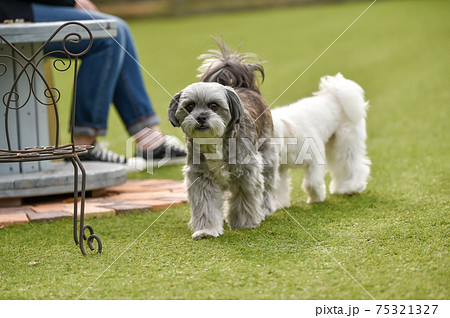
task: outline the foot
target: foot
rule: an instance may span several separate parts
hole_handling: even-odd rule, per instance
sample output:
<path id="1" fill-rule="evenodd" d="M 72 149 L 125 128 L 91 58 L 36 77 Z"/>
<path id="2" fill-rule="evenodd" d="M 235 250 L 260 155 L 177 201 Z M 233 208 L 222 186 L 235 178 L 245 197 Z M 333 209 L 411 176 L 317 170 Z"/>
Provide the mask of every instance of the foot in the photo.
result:
<path id="1" fill-rule="evenodd" d="M 223 229 L 217 230 L 210 230 L 207 229 L 203 230 L 199 230 L 193 233 L 192 238 L 196 240 L 204 238 L 213 237 L 217 237 L 223 234 Z"/>
<path id="2" fill-rule="evenodd" d="M 366 183 L 364 182 L 359 181 L 355 182 L 351 180 L 349 181 L 343 182 L 339 184 L 333 181 L 330 184 L 330 193 L 333 194 L 352 195 L 360 193 L 364 191 L 366 187 Z"/>
<path id="3" fill-rule="evenodd" d="M 152 164 L 159 163 L 161 166 L 164 165 L 181 164 L 186 162 L 186 157 L 187 153 L 181 141 L 173 136 L 166 135 L 164 138 L 164 143 L 163 143 L 155 149 L 146 151 L 138 148 L 136 151 L 136 156 L 142 158 L 146 160 L 148 164 Z"/>
<path id="4" fill-rule="evenodd" d="M 324 183 L 312 183 L 308 180 L 304 178 L 302 185 L 303 190 L 307 193 L 308 196 L 307 201 L 308 204 L 319 202 L 323 202 L 325 200 L 326 196 L 326 187 Z"/>
<path id="5" fill-rule="evenodd" d="M 277 209 L 283 208 L 287 208 L 290 207 L 290 193 L 282 193 L 284 194 L 279 194 L 277 195 L 276 204 Z"/>
<path id="6" fill-rule="evenodd" d="M 239 229 L 249 229 L 258 227 L 263 220 L 264 222 L 265 216 L 261 215 L 260 214 L 259 219 L 260 220 L 250 219 L 237 219 L 235 218 L 226 220 L 230 228 L 230 229 L 234 230 Z"/>
<path id="7" fill-rule="evenodd" d="M 107 149 L 105 146 L 100 143 L 96 142 L 93 143 L 94 148 L 88 151 L 88 153 L 80 156 L 80 160 L 85 161 L 96 161 L 112 163 L 125 164 L 127 163 L 127 159 L 123 156 L 116 153 L 112 151 Z"/>
<path id="8" fill-rule="evenodd" d="M 308 203 L 306 204 L 309 204 L 323 202 L 325 201 L 325 197 L 308 197 L 306 202 Z"/>
<path id="9" fill-rule="evenodd" d="M 276 210 L 277 208 L 277 204 L 275 200 L 273 199 L 272 195 L 266 195 L 264 198 L 264 202 L 262 208 L 263 211 L 265 216 L 269 216 L 273 214 Z"/>

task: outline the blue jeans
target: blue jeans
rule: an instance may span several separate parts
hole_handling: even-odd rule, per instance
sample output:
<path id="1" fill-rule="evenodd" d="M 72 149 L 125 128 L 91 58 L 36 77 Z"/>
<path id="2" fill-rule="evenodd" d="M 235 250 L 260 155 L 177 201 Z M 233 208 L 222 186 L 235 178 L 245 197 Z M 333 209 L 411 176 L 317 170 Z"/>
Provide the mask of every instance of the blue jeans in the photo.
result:
<path id="1" fill-rule="evenodd" d="M 142 129 L 149 126 L 159 124 L 160 120 L 153 110 L 151 102 L 145 88 L 141 72 L 137 60 L 137 53 L 130 29 L 124 21 L 116 17 L 98 12 L 88 12 L 70 7 L 45 5 L 33 3 L 32 6 L 35 22 L 46 22 L 76 20 L 113 19 L 117 21 L 117 34 L 116 38 L 94 39 L 92 47 L 85 55 L 81 57 L 82 61 L 78 74 L 74 135 L 102 136 L 106 135 L 108 113 L 112 102 L 115 106 L 130 135 L 134 135 Z M 56 42 L 48 44 L 45 51 L 61 50 L 61 43 Z M 70 44 L 66 47 L 71 51 Z"/>

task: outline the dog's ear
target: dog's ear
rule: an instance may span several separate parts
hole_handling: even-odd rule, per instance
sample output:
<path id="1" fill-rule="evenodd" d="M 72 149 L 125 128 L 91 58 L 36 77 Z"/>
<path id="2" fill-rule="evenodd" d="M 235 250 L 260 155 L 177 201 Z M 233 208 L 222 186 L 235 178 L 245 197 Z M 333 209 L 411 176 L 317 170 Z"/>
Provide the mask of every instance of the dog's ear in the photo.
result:
<path id="1" fill-rule="evenodd" d="M 179 104 L 180 98 L 182 91 L 181 91 L 175 95 L 171 101 L 169 107 L 168 114 L 168 118 L 174 127 L 179 127 L 180 125 L 179 121 L 178 120 L 175 115 Z"/>
<path id="2" fill-rule="evenodd" d="M 241 116 L 243 112 L 243 107 L 241 101 L 239 97 L 233 88 L 226 86 L 225 87 L 227 92 L 227 97 L 229 108 L 231 115 L 231 119 L 230 124 L 235 124 L 239 123 Z"/>

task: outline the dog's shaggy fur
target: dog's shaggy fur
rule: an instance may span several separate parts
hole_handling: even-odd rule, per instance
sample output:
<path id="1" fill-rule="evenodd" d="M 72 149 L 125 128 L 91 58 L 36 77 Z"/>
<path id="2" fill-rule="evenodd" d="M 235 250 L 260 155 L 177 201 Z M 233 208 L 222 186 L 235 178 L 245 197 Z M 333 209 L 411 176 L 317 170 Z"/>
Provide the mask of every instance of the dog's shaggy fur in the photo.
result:
<path id="1" fill-rule="evenodd" d="M 276 199 L 278 203 L 285 207 L 290 206 L 290 182 L 289 169 L 301 166 L 306 169 L 302 187 L 308 195 L 307 203 L 324 201 L 326 197 L 326 187 L 324 181 L 326 170 L 326 162 L 331 175 L 330 194 L 353 194 L 362 192 L 366 187 L 370 171 L 370 161 L 366 154 L 366 124 L 365 120 L 368 104 L 364 98 L 364 91 L 359 85 L 338 73 L 336 76 L 326 76 L 321 78 L 319 89 L 315 96 L 302 99 L 288 106 L 277 108 L 272 111 L 274 126 L 274 137 L 280 137 L 281 145 L 280 154 L 279 183 L 276 188 L 277 192 Z"/>
<path id="2" fill-rule="evenodd" d="M 264 71 L 261 65 L 252 61 L 253 55 L 234 52 L 222 43 L 218 42 L 220 51 L 213 51 L 199 57 L 205 60 L 199 69 L 201 82 L 190 85 L 174 96 L 169 108 L 169 119 L 175 127 L 180 125 L 185 134 L 188 153 L 187 164 L 184 169 L 185 178 L 191 210 L 191 219 L 189 224 L 195 239 L 212 236 L 216 237 L 223 234 L 223 222 L 224 216 L 231 229 L 255 227 L 276 209 L 273 193 L 277 182 L 278 154 L 275 147 L 267 141 L 258 147 L 259 138 L 270 138 L 273 133 L 273 125 L 271 115 L 266 103 L 261 96 L 258 86 L 256 73 L 260 73 L 264 79 Z M 218 151 L 221 158 L 211 158 L 211 153 Z M 213 139 L 213 145 L 207 144 Z"/>

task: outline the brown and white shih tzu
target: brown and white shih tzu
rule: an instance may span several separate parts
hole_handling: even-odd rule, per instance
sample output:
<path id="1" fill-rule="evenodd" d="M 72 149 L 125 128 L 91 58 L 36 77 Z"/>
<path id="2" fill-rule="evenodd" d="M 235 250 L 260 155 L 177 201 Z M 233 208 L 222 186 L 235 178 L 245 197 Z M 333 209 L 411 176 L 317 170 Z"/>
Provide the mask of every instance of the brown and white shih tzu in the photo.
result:
<path id="1" fill-rule="evenodd" d="M 276 210 L 275 200 L 273 196 L 279 158 L 276 147 L 270 144 L 270 138 L 273 133 L 273 125 L 270 111 L 259 91 L 257 73 L 261 75 L 264 81 L 264 68 L 254 60 L 256 56 L 232 50 L 224 44 L 216 41 L 220 50 L 212 50 L 198 58 L 205 60 L 199 69 L 201 82 L 191 84 L 174 96 L 169 106 L 169 119 L 174 126 L 181 127 L 186 136 L 186 141 L 188 152 L 187 164 L 184 169 L 185 180 L 188 191 L 188 198 L 191 208 L 191 218 L 189 225 L 193 233 L 192 238 L 216 237 L 223 234 L 223 219 L 227 222 L 232 229 L 257 227 L 265 218 Z"/>

